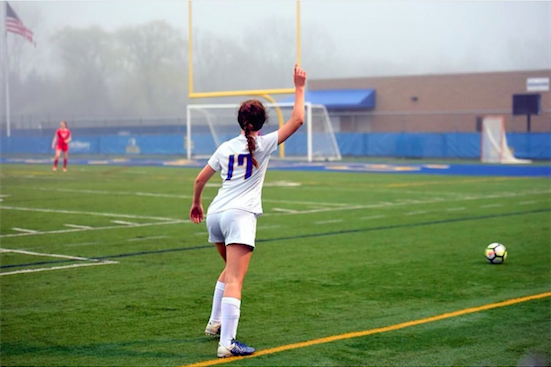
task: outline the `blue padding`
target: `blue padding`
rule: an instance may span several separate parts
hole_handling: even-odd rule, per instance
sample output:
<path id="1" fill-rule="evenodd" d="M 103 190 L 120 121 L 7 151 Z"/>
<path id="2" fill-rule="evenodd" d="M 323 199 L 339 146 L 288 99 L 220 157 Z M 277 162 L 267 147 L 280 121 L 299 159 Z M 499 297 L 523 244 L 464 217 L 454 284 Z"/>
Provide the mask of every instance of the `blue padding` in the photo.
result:
<path id="1" fill-rule="evenodd" d="M 342 156 L 402 157 L 411 158 L 449 158 L 478 159 L 480 155 L 480 133 L 337 133 L 336 137 Z M 75 136 L 70 144 L 70 152 L 82 154 L 109 154 L 113 155 L 130 154 L 150 154 L 185 155 L 186 149 L 183 134 L 167 134 L 165 135 L 135 135 Z M 551 133 L 508 133 L 507 137 L 508 143 L 517 158 L 547 160 L 551 160 Z M 51 147 L 52 137 L 30 137 L 12 136 L 11 138 L 1 137 L 0 142 L 0 153 L 5 154 L 53 154 Z M 193 134 L 192 151 L 195 156 L 209 156 L 217 147 L 211 134 Z M 299 131 L 286 141 L 285 148 L 287 156 L 307 156 L 307 136 L 303 131 Z M 319 150 L 323 150 L 329 141 L 314 137 L 314 155 Z M 226 135 L 218 137 L 223 141 L 229 140 L 237 135 Z"/>

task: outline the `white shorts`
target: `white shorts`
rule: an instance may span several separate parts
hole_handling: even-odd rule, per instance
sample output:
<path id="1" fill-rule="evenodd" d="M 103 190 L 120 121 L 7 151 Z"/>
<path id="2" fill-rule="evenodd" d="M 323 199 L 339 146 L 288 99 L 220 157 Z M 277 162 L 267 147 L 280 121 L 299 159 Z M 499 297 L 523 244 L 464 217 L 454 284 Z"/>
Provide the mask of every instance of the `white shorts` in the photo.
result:
<path id="1" fill-rule="evenodd" d="M 225 245 L 234 244 L 243 244 L 254 248 L 255 244 L 257 217 L 256 214 L 238 209 L 231 209 L 225 211 L 208 215 L 206 221 L 209 237 L 208 241 L 212 243 L 224 243 Z"/>

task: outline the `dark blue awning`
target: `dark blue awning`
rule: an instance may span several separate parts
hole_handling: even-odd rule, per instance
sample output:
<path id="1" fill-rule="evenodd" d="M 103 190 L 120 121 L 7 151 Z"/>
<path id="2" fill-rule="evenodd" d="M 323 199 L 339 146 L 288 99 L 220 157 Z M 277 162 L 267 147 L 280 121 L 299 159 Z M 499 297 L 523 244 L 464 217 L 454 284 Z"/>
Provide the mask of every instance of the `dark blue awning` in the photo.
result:
<path id="1" fill-rule="evenodd" d="M 329 109 L 375 109 L 375 89 L 350 89 L 348 90 L 321 90 L 307 91 L 305 95 L 305 101 L 314 104 L 323 104 Z M 294 96 L 282 100 L 284 102 L 294 102 Z"/>

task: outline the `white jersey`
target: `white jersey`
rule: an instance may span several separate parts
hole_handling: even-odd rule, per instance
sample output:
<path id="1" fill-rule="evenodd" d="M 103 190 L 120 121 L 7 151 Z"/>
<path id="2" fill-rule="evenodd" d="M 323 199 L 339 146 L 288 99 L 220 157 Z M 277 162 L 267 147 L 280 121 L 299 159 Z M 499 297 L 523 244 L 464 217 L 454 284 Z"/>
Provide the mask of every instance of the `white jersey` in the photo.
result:
<path id="1" fill-rule="evenodd" d="M 224 211 L 230 209 L 239 209 L 256 214 L 262 214 L 261 194 L 266 172 L 271 154 L 277 149 L 278 137 L 278 131 L 262 136 L 255 137 L 256 148 L 253 156 L 257 160 L 258 168 L 254 167 L 248 149 L 246 136 L 241 135 L 220 145 L 208 162 L 209 166 L 221 174 L 223 183 L 216 196 L 208 209 L 207 215 Z"/>

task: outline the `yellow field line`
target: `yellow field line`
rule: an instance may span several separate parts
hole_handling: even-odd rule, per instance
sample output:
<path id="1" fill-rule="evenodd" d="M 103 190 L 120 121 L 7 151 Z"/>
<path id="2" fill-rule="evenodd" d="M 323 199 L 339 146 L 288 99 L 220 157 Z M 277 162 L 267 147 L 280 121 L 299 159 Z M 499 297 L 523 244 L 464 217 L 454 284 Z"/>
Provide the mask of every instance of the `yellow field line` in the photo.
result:
<path id="1" fill-rule="evenodd" d="M 355 338 L 380 333 L 386 332 L 446 319 L 486 310 L 503 307 L 532 300 L 540 299 L 544 298 L 551 297 L 551 291 L 543 293 L 504 301 L 466 309 L 417 320 L 410 321 L 385 327 L 356 332 L 352 332 L 338 335 L 321 338 L 308 341 L 285 345 L 260 351 L 252 355 L 243 357 L 233 357 L 221 359 L 217 359 L 209 360 L 180 367 L 189 367 L 210 366 L 233 362 L 242 359 L 253 358 L 299 348 L 309 347 L 314 345 Z"/>

